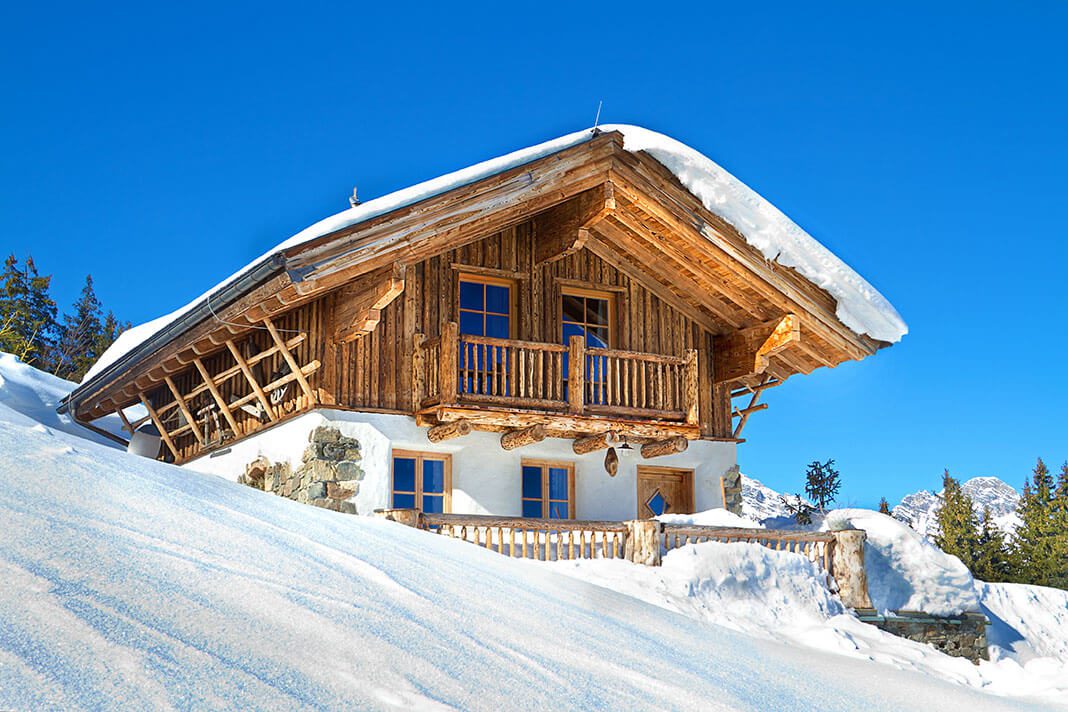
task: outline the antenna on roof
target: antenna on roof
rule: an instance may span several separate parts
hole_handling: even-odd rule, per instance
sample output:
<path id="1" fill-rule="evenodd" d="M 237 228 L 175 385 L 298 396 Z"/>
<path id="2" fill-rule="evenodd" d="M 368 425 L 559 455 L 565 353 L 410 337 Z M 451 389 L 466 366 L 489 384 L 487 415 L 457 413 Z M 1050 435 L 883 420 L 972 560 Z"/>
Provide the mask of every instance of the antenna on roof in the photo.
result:
<path id="1" fill-rule="evenodd" d="M 350 207 L 354 208 L 360 204 L 360 201 L 357 194 L 357 188 L 355 185 L 353 188 L 352 194 L 349 198 Z"/>
<path id="2" fill-rule="evenodd" d="M 594 123 L 592 130 L 592 134 L 595 136 L 600 133 L 598 126 L 602 108 L 603 100 L 599 100 Z"/>

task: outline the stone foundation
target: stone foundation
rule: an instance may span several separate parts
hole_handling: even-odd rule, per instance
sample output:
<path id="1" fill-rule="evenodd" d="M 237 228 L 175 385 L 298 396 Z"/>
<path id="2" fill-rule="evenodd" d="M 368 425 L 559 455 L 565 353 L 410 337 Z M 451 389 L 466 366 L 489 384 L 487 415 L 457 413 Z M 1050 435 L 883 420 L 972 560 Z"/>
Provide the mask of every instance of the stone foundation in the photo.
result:
<path id="1" fill-rule="evenodd" d="M 980 660 L 990 660 L 987 645 L 986 626 L 990 623 L 982 613 L 964 613 L 959 616 L 941 617 L 921 613 L 897 612 L 885 617 L 872 612 L 859 615 L 861 620 L 897 636 L 929 645 L 950 656 L 966 658 L 977 665 Z"/>
<path id="2" fill-rule="evenodd" d="M 344 513 L 356 514 L 355 504 L 350 501 L 358 492 L 364 474 L 359 464 L 361 457 L 359 444 L 355 439 L 342 436 L 337 428 L 319 426 L 309 434 L 309 444 L 302 455 L 302 464 L 294 471 L 288 463 L 271 463 L 264 458 L 258 458 L 248 465 L 245 474 L 238 480 L 243 484 L 304 503 Z"/>

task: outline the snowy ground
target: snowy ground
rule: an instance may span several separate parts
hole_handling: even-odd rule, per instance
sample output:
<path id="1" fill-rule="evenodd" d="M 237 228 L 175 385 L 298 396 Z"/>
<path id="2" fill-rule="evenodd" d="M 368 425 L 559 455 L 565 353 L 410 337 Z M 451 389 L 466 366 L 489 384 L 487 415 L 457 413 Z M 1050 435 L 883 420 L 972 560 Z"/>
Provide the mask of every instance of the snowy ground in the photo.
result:
<path id="1" fill-rule="evenodd" d="M 40 423 L 39 401 L 0 397 L 0 672 L 0 709 L 209 707 L 547 709 L 1034 709 L 1052 700 L 1010 699 L 977 691 L 985 671 L 886 636 L 848 616 L 817 582 L 815 571 L 796 557 L 740 544 L 692 546 L 671 554 L 661 570 L 613 562 L 594 562 L 584 569 L 511 560 L 464 543 L 419 532 L 392 523 L 318 510 L 216 478 L 133 457 Z M 1026 590 L 982 597 L 1020 637 L 1016 649 L 1039 663 L 1063 652 L 1065 615 L 1033 618 L 1029 595 L 1051 596 L 1042 606 L 1062 605 L 1051 593 Z M 1037 691 L 1030 668 L 1019 672 L 1020 690 Z M 16 382 L 7 368 L 1 392 Z M 732 608 L 755 594 L 748 611 Z M 1059 625 L 1042 640 L 1032 634 Z"/>

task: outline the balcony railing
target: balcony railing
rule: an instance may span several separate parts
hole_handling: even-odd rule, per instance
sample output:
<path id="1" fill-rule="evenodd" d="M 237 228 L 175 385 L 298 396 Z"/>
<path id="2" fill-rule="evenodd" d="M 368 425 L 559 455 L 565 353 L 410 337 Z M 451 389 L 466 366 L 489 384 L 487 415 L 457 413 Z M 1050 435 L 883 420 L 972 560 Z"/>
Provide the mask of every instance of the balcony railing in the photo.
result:
<path id="1" fill-rule="evenodd" d="M 413 363 L 413 383 L 418 409 L 439 405 L 481 404 L 575 415 L 603 415 L 654 419 L 698 424 L 698 376 L 697 351 L 688 349 L 682 357 L 619 350 L 587 347 L 583 338 L 574 335 L 566 345 L 459 334 L 457 323 L 449 322 L 443 330 L 441 337 L 429 340 L 417 337 Z"/>

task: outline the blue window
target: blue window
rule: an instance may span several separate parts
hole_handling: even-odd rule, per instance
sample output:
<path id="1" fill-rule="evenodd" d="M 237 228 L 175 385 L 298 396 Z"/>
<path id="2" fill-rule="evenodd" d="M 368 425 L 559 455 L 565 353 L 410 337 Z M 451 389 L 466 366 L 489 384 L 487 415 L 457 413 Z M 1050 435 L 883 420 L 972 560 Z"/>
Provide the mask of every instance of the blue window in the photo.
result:
<path id="1" fill-rule="evenodd" d="M 393 455 L 392 507 L 397 508 L 418 508 L 427 513 L 443 513 L 448 511 L 451 500 L 451 465 L 450 456 L 427 453 L 410 452 L 396 450 Z"/>
<path id="2" fill-rule="evenodd" d="M 460 333 L 469 335 L 484 336 L 507 339 L 511 337 L 512 284 L 506 281 L 462 275 L 459 282 L 459 319 Z"/>
<path id="3" fill-rule="evenodd" d="M 590 348 L 611 348 L 612 340 L 613 295 L 576 289 L 564 291 L 561 296 L 562 343 L 568 344 L 572 336 L 580 336 L 584 338 L 586 346 Z M 598 355 L 588 355 L 585 363 L 586 385 L 585 399 L 592 404 L 602 404 L 605 399 L 605 357 Z M 568 355 L 564 354 L 564 374 L 568 373 Z"/>
<path id="4" fill-rule="evenodd" d="M 521 478 L 522 517 L 534 518 L 569 519 L 574 517 L 574 474 L 573 465 L 566 463 L 558 463 L 526 461 L 522 464 Z"/>

